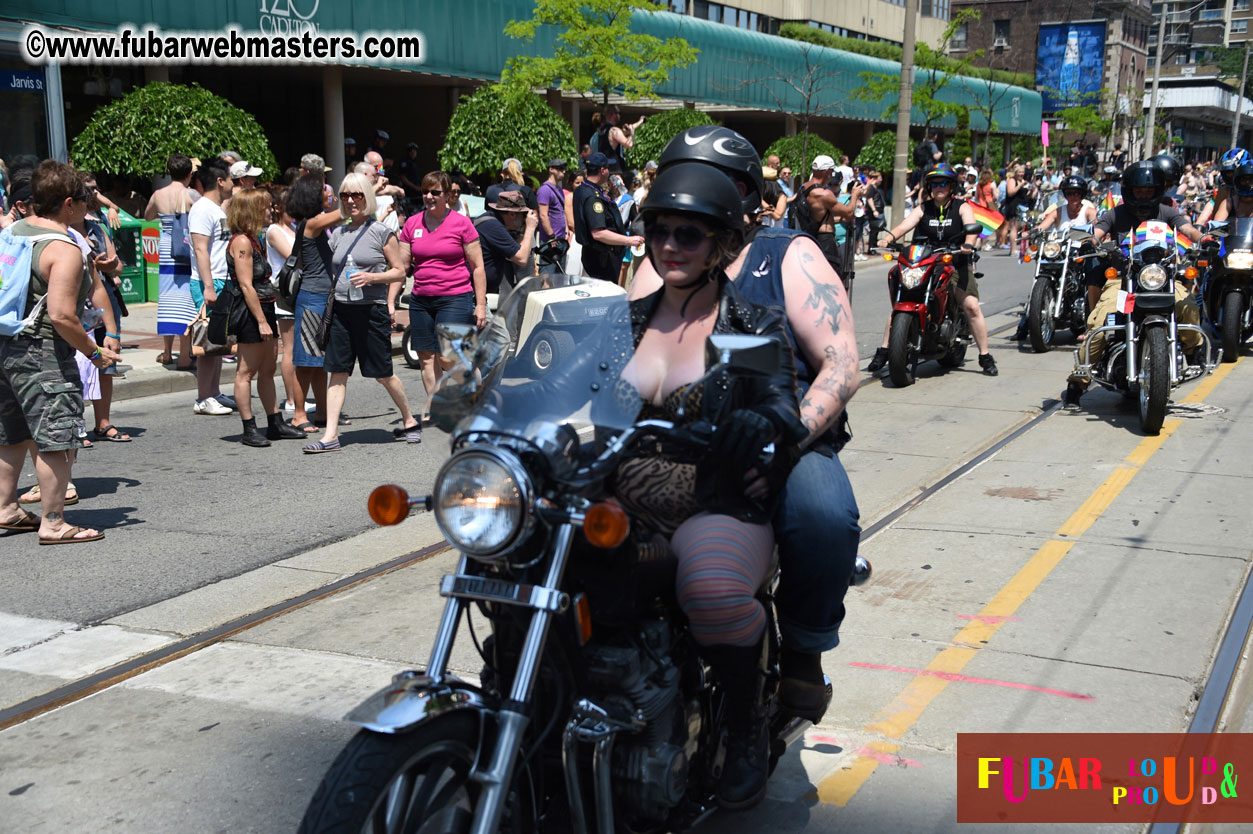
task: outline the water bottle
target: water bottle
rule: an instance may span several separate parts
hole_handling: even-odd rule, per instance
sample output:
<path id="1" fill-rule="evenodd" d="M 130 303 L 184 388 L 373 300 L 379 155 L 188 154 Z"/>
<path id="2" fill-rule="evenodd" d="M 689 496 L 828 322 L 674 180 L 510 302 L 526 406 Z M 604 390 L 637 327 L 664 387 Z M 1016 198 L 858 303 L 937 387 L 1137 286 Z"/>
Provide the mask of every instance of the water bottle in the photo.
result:
<path id="1" fill-rule="evenodd" d="M 363 288 L 357 287 L 349 281 L 348 288 L 348 299 L 351 301 L 358 301 L 362 300 L 364 295 Z M 345 277 L 349 278 L 359 269 L 351 255 L 349 255 L 346 262 L 344 270 Z"/>

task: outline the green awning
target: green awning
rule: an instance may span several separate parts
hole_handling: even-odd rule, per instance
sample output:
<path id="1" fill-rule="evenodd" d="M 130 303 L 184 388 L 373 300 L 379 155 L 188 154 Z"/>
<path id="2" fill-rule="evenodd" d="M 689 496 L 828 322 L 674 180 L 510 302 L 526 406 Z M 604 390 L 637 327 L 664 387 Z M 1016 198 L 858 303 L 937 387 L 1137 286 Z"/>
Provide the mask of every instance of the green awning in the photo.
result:
<path id="1" fill-rule="evenodd" d="M 361 0 L 351 3 L 326 0 L 233 0 L 205 3 L 175 3 L 164 0 L 48 0 L 37 5 L 17 0 L 0 0 L 0 18 L 75 28 L 112 30 L 125 23 L 157 26 L 166 31 L 221 30 L 232 24 L 245 30 L 299 34 L 311 26 L 321 33 L 394 33 L 412 31 L 424 32 L 427 55 L 421 64 L 392 64 L 388 67 L 477 80 L 497 80 L 508 56 L 552 52 L 554 31 L 544 27 L 532 43 L 523 43 L 502 34 L 506 22 L 531 16 L 534 5 L 527 0 Z M 666 98 L 795 114 L 804 110 L 804 93 L 781 79 L 803 82 L 808 63 L 816 68 L 812 111 L 824 116 L 863 121 L 883 121 L 884 103 L 853 101 L 847 91 L 861 84 L 860 72 L 900 73 L 898 63 L 799 42 L 667 12 L 635 15 L 632 28 L 662 37 L 683 37 L 701 51 L 696 64 L 677 72 L 658 92 Z M 995 121 L 998 132 L 1032 134 L 1040 130 L 1041 96 L 1032 90 L 993 83 L 990 95 L 996 100 Z M 973 106 L 989 99 L 988 84 L 979 79 L 958 77 L 941 91 L 940 98 Z M 971 109 L 971 129 L 983 130 L 984 117 Z M 922 117 L 915 109 L 911 121 L 922 125 Z"/>

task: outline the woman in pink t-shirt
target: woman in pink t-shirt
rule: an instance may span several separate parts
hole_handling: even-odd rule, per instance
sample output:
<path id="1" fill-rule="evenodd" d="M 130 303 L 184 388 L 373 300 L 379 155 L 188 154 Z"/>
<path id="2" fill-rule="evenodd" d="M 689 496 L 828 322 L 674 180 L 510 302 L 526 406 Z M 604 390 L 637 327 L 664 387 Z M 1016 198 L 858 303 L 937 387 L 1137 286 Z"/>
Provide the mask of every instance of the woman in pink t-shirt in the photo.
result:
<path id="1" fill-rule="evenodd" d="M 438 357 L 439 346 L 435 328 L 440 323 L 472 323 L 481 329 L 487 319 L 486 282 L 478 233 L 468 217 L 448 210 L 452 182 L 444 172 L 431 172 L 424 176 L 420 185 L 425 209 L 407 220 L 400 234 L 403 263 L 413 279 L 409 312 L 411 347 L 419 356 L 424 387 L 429 397 L 444 369 L 451 365 Z M 393 310 L 403 283 L 391 290 L 390 305 Z"/>

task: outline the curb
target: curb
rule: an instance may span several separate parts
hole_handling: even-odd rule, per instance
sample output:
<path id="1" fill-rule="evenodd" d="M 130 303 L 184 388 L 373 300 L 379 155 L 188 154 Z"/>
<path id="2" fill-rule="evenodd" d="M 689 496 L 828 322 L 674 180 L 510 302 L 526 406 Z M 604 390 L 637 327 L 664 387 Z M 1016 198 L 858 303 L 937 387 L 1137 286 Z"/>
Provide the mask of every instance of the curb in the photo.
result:
<path id="1" fill-rule="evenodd" d="M 115 381 L 112 401 L 117 402 L 186 391 L 195 391 L 197 387 L 196 374 L 185 371 L 171 371 L 159 365 L 160 370 L 148 370 L 140 371 L 132 365 L 126 379 Z M 237 365 L 231 363 L 223 365 L 221 377 L 223 387 L 234 381 Z M 392 346 L 392 357 L 403 355 L 402 345 L 397 339 Z M 275 378 L 281 377 L 281 367 L 276 368 Z"/>

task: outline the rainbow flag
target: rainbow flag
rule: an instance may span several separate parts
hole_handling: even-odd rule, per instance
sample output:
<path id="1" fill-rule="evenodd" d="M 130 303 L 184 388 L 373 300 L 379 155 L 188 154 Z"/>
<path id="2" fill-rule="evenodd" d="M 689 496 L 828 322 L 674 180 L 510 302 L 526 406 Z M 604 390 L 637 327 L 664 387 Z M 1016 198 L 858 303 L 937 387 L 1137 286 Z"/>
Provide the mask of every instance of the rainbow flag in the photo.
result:
<path id="1" fill-rule="evenodd" d="M 1121 198 L 1111 190 L 1105 192 L 1099 204 L 1099 208 L 1102 212 L 1111 210 L 1121 203 Z"/>
<path id="2" fill-rule="evenodd" d="M 1005 221 L 1005 217 L 996 211 L 973 202 L 969 204 L 975 216 L 976 221 L 984 228 L 979 237 L 987 237 L 998 229 Z"/>
<path id="3" fill-rule="evenodd" d="M 1179 257 L 1185 256 L 1187 252 L 1193 245 L 1192 241 L 1184 234 L 1178 234 L 1176 237 L 1177 248 Z"/>

